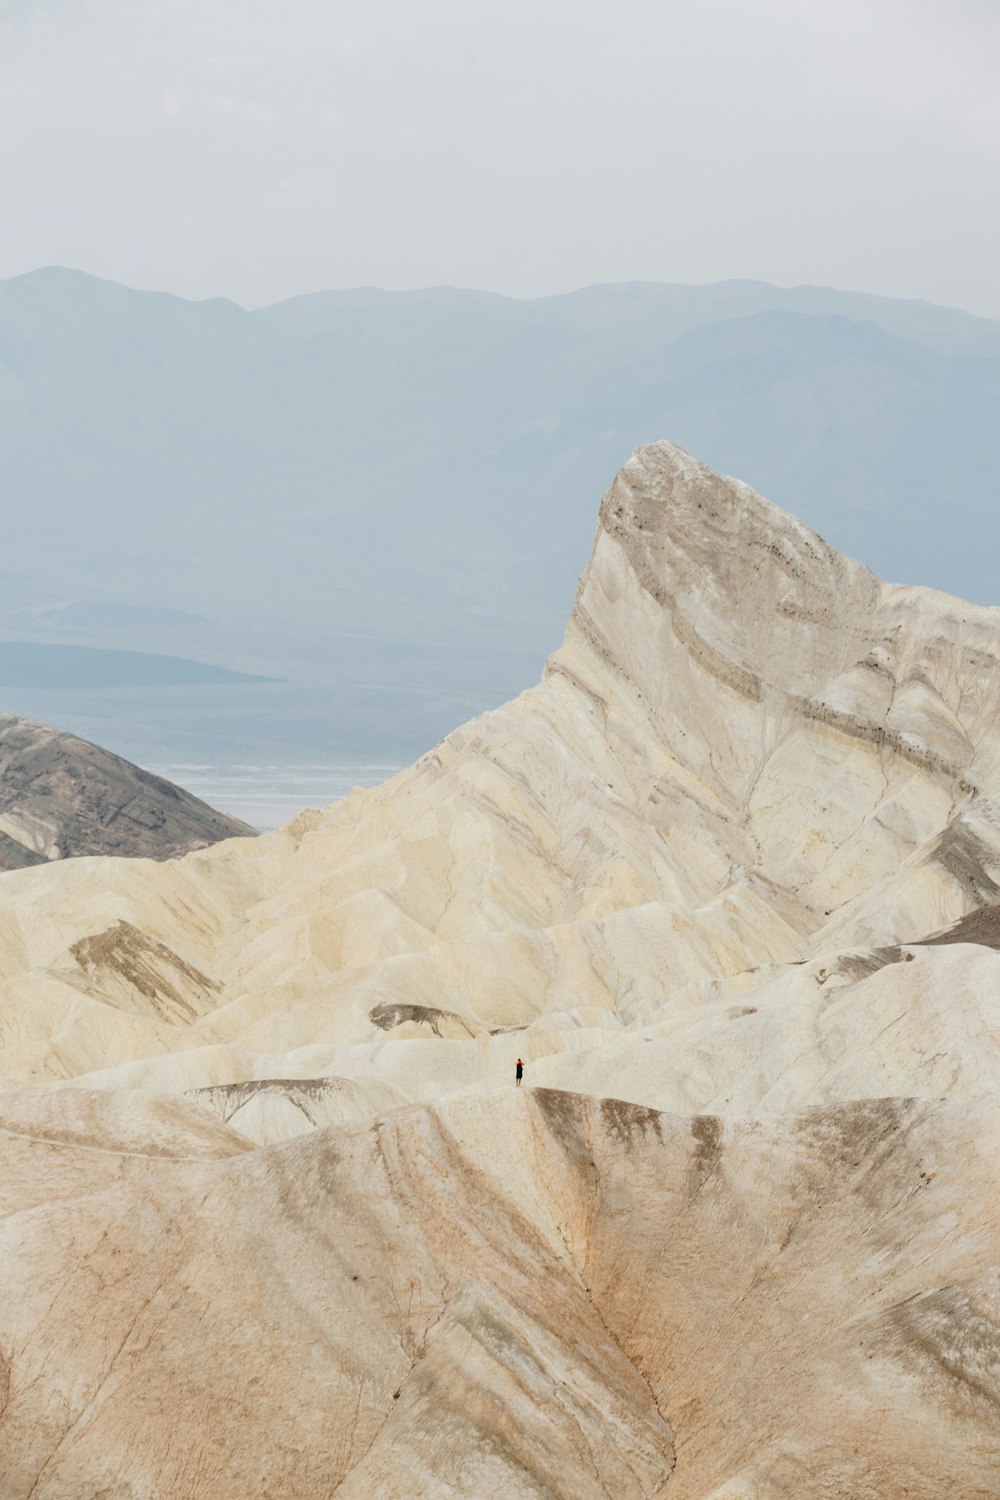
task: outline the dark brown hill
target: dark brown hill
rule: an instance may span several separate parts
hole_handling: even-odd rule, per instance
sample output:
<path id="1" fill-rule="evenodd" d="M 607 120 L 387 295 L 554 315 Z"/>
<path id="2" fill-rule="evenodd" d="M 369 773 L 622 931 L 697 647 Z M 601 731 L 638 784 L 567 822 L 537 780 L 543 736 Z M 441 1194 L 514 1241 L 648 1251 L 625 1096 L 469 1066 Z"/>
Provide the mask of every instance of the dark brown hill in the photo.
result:
<path id="1" fill-rule="evenodd" d="M 0 715 L 0 870 L 6 871 L 58 858 L 88 855 L 112 855 L 169 859 L 232 836 L 251 836 L 255 831 L 239 820 L 216 811 L 186 791 L 87 741 L 21 718 Z"/>

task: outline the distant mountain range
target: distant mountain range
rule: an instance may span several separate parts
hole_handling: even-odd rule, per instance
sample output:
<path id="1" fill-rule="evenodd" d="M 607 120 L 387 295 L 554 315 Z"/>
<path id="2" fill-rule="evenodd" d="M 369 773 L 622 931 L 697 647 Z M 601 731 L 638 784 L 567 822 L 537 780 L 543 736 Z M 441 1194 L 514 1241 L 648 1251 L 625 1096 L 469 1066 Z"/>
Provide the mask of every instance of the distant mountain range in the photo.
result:
<path id="1" fill-rule="evenodd" d="M 263 682 L 268 680 L 201 662 L 154 653 L 100 649 L 87 646 L 0 641 L 0 689 L 86 689 L 194 686 Z"/>
<path id="2" fill-rule="evenodd" d="M 75 728 L 140 760 L 186 752 L 279 758 L 296 754 L 412 756 L 460 721 L 527 685 L 557 643 L 591 542 L 593 507 L 611 475 L 635 445 L 666 436 L 799 512 L 833 544 L 879 570 L 992 603 L 1000 532 L 1000 323 L 924 304 L 810 287 L 783 289 L 752 281 L 693 287 L 629 283 L 525 302 L 469 290 L 321 292 L 250 313 L 223 299 L 199 303 L 129 289 L 73 271 L 47 269 L 0 283 L 0 460 L 5 539 L 0 571 L 0 639 L 184 657 L 286 682 L 220 687 L 207 708 L 205 694 L 181 683 L 146 696 L 3 686 L 0 706 Z"/>

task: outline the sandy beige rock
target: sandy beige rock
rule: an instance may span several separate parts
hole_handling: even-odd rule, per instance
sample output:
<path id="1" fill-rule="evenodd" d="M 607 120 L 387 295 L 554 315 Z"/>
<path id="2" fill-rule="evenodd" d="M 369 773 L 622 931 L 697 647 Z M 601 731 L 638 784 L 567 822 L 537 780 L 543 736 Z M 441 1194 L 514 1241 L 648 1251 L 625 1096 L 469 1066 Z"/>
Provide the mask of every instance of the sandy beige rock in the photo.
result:
<path id="1" fill-rule="evenodd" d="M 453 734 L 408 772 L 260 840 L 225 843 L 171 864 L 88 859 L 0 876 L 0 1150 L 8 1156 L 0 1250 L 0 1347 L 8 1390 L 0 1428 L 3 1500 L 179 1500 L 468 1497 L 890 1500 L 1000 1494 L 997 1175 L 1000 1146 L 1000 613 L 880 581 L 750 491 L 663 443 L 637 453 L 610 489 L 566 638 L 538 687 Z M 519 1055 L 529 1087 L 510 1087 Z"/>
<path id="2" fill-rule="evenodd" d="M 717 1494 L 988 1497 L 1000 1479 L 1000 1289 L 996 1281 L 998 1122 L 995 1107 L 874 1100 L 760 1122 L 662 1115 L 641 1107 L 544 1090 L 499 1091 L 446 1105 L 399 1111 L 368 1126 L 320 1130 L 278 1147 L 185 1161 L 158 1159 L 155 1169 L 6 1217 L 0 1235 L 8 1276 L 0 1294 L 7 1395 L 0 1484 L 10 1500 L 107 1494 L 213 1500 L 247 1495 L 435 1498 L 439 1496 L 706 1497 Z M 44 1150 L 87 1151 L 74 1138 L 53 1146 L 49 1129 Z M 70 1090 L 58 1102 L 64 1135 Z"/>
<path id="3" fill-rule="evenodd" d="M 484 1039 L 501 1027 L 531 1025 L 547 1012 L 662 1007 L 728 975 L 817 955 L 919 939 L 1000 893 L 998 614 L 927 591 L 883 584 L 744 486 L 711 474 L 673 446 L 641 449 L 611 487 L 565 641 L 538 688 L 455 733 L 409 772 L 260 841 L 225 844 L 161 869 L 96 862 L 18 872 L 0 902 L 0 1037 L 9 1080 L 69 1079 L 159 1054 L 243 1058 L 372 1043 L 392 1015 L 391 1035 Z M 213 1075 L 192 1057 L 188 1087 L 261 1076 L 257 1067 Z"/>

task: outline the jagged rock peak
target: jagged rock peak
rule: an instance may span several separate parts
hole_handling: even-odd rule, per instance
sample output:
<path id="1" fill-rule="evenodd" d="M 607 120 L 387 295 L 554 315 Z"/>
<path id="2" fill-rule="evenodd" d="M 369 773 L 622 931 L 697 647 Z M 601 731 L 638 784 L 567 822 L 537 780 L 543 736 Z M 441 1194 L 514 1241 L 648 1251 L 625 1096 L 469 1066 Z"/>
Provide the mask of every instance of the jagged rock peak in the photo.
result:
<path id="1" fill-rule="evenodd" d="M 567 636 L 570 645 L 583 636 L 617 669 L 634 675 L 636 637 L 646 636 L 644 656 L 654 655 L 652 676 L 661 687 L 670 665 L 667 631 L 713 675 L 748 697 L 759 699 L 772 689 L 785 694 L 808 693 L 842 670 L 887 671 L 900 664 L 915 676 L 934 674 L 912 654 L 935 643 L 900 639 L 909 628 L 957 626 L 975 632 L 992 656 L 1000 630 L 1000 614 L 930 590 L 882 583 L 866 566 L 835 551 L 813 530 L 739 481 L 717 474 L 672 443 L 660 442 L 638 449 L 616 477 L 602 501 L 594 549 L 579 588 Z"/>

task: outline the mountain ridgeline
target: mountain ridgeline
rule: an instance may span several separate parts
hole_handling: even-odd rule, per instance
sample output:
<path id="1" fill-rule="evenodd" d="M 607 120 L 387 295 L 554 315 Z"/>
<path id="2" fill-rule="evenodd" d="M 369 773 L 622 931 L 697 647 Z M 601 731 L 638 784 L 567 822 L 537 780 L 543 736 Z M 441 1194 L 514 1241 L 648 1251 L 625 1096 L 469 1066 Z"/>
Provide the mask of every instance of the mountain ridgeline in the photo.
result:
<path id="1" fill-rule="evenodd" d="M 782 289 L 751 281 L 702 286 L 621 285 L 524 302 L 473 291 L 321 292 L 252 313 L 223 300 L 195 303 L 50 269 L 0 283 L 0 468 L 12 523 L 4 539 L 1 634 L 14 641 L 185 657 L 282 682 L 233 682 L 211 697 L 178 679 L 165 695 L 101 683 L 86 701 L 70 688 L 2 684 L 7 710 L 62 723 L 139 760 L 208 759 L 238 742 L 243 759 L 370 756 L 402 764 L 461 721 L 522 689 L 556 646 L 584 563 L 591 510 L 624 451 L 667 433 L 721 471 L 739 474 L 879 572 L 993 602 L 1000 531 L 1000 324 L 928 305 L 815 288 Z"/>
<path id="2" fill-rule="evenodd" d="M 778 1496 L 987 1500 L 1000 1493 L 1000 950 L 1000 614 L 927 589 L 887 584 L 745 486 L 661 442 L 637 451 L 610 485 L 563 642 L 536 686 L 458 729 L 395 778 L 254 840 L 234 840 L 160 864 L 106 858 L 17 870 L 0 881 L 0 1079 L 0 1491 L 6 1500 L 128 1495 L 130 1500 L 343 1499 L 778 1500 Z"/>

